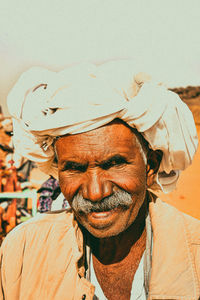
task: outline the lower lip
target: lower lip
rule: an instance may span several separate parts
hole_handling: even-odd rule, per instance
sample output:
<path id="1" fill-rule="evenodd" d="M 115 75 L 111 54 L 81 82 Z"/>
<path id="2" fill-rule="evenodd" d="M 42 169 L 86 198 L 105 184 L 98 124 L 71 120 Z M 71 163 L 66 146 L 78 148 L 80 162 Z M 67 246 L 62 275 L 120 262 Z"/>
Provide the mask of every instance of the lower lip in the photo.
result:
<path id="1" fill-rule="evenodd" d="M 114 209 L 109 211 L 97 212 L 92 212 L 86 215 L 86 222 L 88 222 L 89 223 L 91 227 L 102 230 L 103 229 L 105 229 L 109 227 L 113 224 L 115 223 L 119 216 L 121 217 L 121 213 L 120 215 L 121 209 L 120 208 L 116 208 Z"/>
<path id="2" fill-rule="evenodd" d="M 105 219 L 111 216 L 116 213 L 118 213 L 116 212 L 120 209 L 112 209 L 112 210 L 100 212 L 93 212 L 89 214 L 91 218 L 98 219 Z"/>

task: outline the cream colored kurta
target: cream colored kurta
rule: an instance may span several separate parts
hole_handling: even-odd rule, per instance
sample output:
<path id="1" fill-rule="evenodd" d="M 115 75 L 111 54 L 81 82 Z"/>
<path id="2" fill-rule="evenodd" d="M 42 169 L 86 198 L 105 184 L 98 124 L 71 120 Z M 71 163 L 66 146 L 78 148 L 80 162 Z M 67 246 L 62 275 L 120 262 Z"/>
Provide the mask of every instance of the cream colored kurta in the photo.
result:
<path id="1" fill-rule="evenodd" d="M 3 244 L 1 250 L 1 282 L 0 299 L 13 300 L 66 300 L 93 299 L 94 291 L 94 287 L 88 280 L 84 278 L 84 260 L 82 259 L 84 250 L 82 234 L 71 212 L 64 212 L 40 215 L 17 227 L 8 235 Z M 152 266 L 151 277 L 149 285 L 149 295 L 148 299 L 162 299 L 197 300 L 200 296 L 200 222 L 197 220 L 182 213 L 158 199 L 154 202 L 150 202 L 150 215 L 153 232 L 153 243 Z"/>

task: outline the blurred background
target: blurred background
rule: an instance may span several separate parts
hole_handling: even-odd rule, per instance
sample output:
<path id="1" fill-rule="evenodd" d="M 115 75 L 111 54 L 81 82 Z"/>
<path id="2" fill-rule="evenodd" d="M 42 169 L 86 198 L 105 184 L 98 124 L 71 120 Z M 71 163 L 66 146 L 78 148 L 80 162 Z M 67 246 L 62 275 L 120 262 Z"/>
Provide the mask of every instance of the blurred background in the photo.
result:
<path id="1" fill-rule="evenodd" d="M 1 165 L 3 169 L 16 168 L 18 178 L 20 166 L 24 164 L 19 158 L 13 157 L 11 137 L 11 129 L 5 129 L 5 126 L 9 126 L 9 115 L 6 104 L 6 100 L 8 93 L 21 73 L 31 67 L 36 65 L 43 66 L 55 71 L 63 69 L 70 65 L 84 61 L 88 61 L 98 64 L 109 60 L 130 59 L 135 60 L 136 67 L 140 67 L 141 71 L 148 71 L 161 81 L 165 83 L 169 89 L 174 89 L 188 105 L 194 115 L 199 137 L 200 135 L 200 21 L 199 15 L 200 4 L 198 0 L 163 1 L 155 0 L 125 0 L 121 1 L 105 0 L 72 0 L 34 0 L 2 1 L 0 1 L 0 114 L 1 119 L 0 138 L 1 147 L 0 152 Z M 189 214 L 200 219 L 200 203 L 199 199 L 200 189 L 200 152 L 198 151 L 192 166 L 182 173 L 176 190 L 168 195 L 160 195 L 161 198 Z M 28 188 L 39 189 L 47 177 L 39 171 L 35 166 L 31 165 L 26 181 L 31 183 Z M 31 211 L 26 206 L 28 212 L 31 216 Z"/>

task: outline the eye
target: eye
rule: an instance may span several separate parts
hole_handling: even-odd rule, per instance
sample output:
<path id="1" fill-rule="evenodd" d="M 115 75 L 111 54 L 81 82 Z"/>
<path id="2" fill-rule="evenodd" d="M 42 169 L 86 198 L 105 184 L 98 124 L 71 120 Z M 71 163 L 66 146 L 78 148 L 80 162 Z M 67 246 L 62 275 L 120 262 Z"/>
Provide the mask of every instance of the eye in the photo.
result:
<path id="1" fill-rule="evenodd" d="M 126 160 L 127 159 L 121 156 L 115 156 L 106 161 L 101 164 L 101 168 L 105 170 L 107 170 L 113 167 L 120 167 L 126 164 L 128 164 L 130 163 Z"/>

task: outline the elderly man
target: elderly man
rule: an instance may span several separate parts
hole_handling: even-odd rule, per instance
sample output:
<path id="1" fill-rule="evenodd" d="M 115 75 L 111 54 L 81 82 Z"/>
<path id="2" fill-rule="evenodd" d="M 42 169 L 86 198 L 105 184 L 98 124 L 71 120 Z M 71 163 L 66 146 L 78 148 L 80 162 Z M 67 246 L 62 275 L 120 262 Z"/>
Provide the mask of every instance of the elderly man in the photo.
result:
<path id="1" fill-rule="evenodd" d="M 162 189 L 165 193 L 174 189 L 181 170 L 185 169 L 191 162 L 198 144 L 193 118 L 189 110 L 176 94 L 170 92 L 144 74 L 140 73 L 134 76 L 134 69 L 130 63 L 118 62 L 96 67 L 88 64 L 73 67 L 58 73 L 36 68 L 30 70 L 21 77 L 9 95 L 8 106 L 13 117 L 16 151 L 37 162 L 43 171 L 59 179 L 61 190 L 71 207 L 67 210 L 40 215 L 14 229 L 6 238 L 1 248 L 1 299 L 52 299 L 56 300 L 85 299 L 184 299 L 197 300 L 200 296 L 200 223 L 159 200 L 152 191 Z"/>

